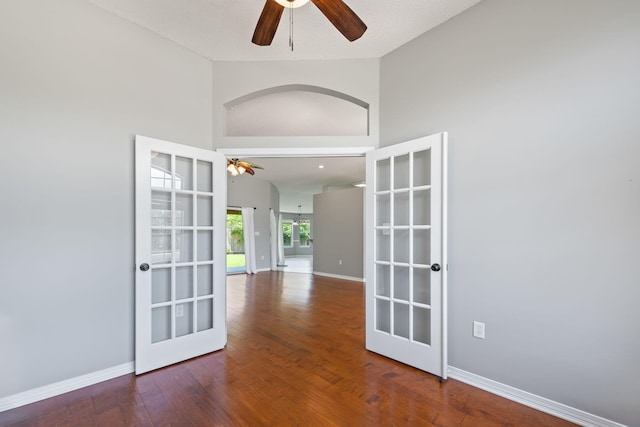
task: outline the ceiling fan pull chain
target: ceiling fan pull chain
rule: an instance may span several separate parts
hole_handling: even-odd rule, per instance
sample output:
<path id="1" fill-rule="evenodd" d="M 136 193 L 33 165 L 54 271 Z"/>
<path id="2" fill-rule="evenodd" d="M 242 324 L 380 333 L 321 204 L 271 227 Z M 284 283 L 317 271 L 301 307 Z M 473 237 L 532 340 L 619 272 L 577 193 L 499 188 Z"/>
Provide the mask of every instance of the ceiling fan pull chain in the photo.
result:
<path id="1" fill-rule="evenodd" d="M 289 12 L 289 45 L 292 52 L 293 52 L 294 48 L 293 39 L 293 3 L 290 3 Z"/>

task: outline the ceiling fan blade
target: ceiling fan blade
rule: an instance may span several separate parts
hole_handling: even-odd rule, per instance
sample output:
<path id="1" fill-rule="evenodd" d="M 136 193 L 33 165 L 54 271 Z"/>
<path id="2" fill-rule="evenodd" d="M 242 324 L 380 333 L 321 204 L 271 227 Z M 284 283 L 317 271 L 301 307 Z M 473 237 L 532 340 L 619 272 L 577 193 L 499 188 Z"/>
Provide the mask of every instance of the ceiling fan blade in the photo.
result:
<path id="1" fill-rule="evenodd" d="M 337 29 L 350 41 L 356 40 L 363 35 L 367 28 L 366 24 L 341 0 L 311 0 Z"/>
<path id="2" fill-rule="evenodd" d="M 257 169 L 264 169 L 263 167 L 257 164 L 245 161 L 240 161 L 240 165 L 241 164 L 246 167 Z"/>
<path id="3" fill-rule="evenodd" d="M 266 0 L 265 5 L 257 23 L 252 40 L 255 45 L 266 46 L 270 45 L 275 35 L 282 14 L 284 10 L 283 6 L 273 0 Z"/>

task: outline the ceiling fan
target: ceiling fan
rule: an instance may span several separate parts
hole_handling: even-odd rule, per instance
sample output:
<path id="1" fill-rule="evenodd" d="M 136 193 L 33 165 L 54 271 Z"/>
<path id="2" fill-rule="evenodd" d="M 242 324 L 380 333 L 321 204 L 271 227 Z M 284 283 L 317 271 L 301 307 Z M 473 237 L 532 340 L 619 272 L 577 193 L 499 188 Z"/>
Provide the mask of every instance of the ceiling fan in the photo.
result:
<path id="1" fill-rule="evenodd" d="M 367 28 L 366 24 L 341 0 L 311 0 L 334 26 L 350 41 L 356 40 L 362 36 Z M 306 3 L 310 0 L 266 0 L 265 5 L 256 26 L 252 40 L 255 45 L 266 46 L 270 45 L 275 35 L 282 14 L 286 6 L 292 8 Z"/>
<path id="2" fill-rule="evenodd" d="M 227 159 L 227 169 L 231 174 L 233 176 L 241 175 L 242 174 L 247 173 L 250 175 L 254 175 L 255 173 L 254 169 L 264 169 L 262 166 L 235 158 Z"/>

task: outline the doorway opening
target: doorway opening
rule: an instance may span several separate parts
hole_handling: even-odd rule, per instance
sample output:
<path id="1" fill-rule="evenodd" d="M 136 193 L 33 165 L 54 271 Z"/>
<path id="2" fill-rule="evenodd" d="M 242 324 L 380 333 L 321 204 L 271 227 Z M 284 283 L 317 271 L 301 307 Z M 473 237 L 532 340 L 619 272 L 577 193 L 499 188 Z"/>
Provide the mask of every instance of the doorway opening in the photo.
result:
<path id="1" fill-rule="evenodd" d="M 235 209 L 227 209 L 226 222 L 226 268 L 227 274 L 237 274 L 246 272 L 246 263 L 244 241 L 244 230 L 242 216 L 242 211 Z"/>
<path id="2" fill-rule="evenodd" d="M 301 214 L 300 209 L 298 214 L 286 212 L 280 213 L 283 215 L 281 232 L 283 237 L 284 264 L 278 266 L 278 271 L 313 274 L 312 224 L 312 214 Z"/>
<path id="3" fill-rule="evenodd" d="M 302 212 L 302 216 L 311 221 L 302 225 L 302 234 L 298 226 L 293 227 L 293 220 L 298 217 L 298 205 L 313 206 L 313 195 L 307 200 L 299 198 L 300 193 L 294 196 L 295 202 L 287 203 L 280 192 L 280 205 L 274 209 L 282 215 L 283 220 L 292 219 L 288 234 L 286 229 L 282 234 L 284 246 L 282 254 L 278 256 L 276 271 L 311 273 L 363 281 L 365 269 L 363 260 L 350 264 L 337 259 L 332 263 L 316 268 L 316 262 L 324 257 L 313 257 L 314 253 L 318 248 L 314 230 L 315 216 L 313 209 L 307 212 Z M 292 183 L 308 182 L 311 177 L 317 174 L 325 174 L 332 169 L 329 167 L 321 169 L 308 163 L 307 160 L 326 159 L 328 162 L 332 160 L 338 162 L 336 170 L 352 170 L 341 163 L 339 159 L 359 158 L 363 161 L 366 154 L 375 147 L 322 147 L 256 148 L 219 148 L 215 149 L 229 158 L 240 158 L 253 161 L 265 167 L 265 171 L 285 171 L 289 174 L 299 173 L 298 178 L 289 177 L 284 181 Z M 337 189 L 340 184 L 336 182 L 327 182 L 326 188 L 320 187 L 318 193 Z M 360 265 L 362 270 L 356 274 L 346 271 L 347 266 Z M 359 250 L 364 260 L 364 243 L 362 238 Z M 365 219 L 358 216 L 356 226 L 363 224 Z M 286 166 L 273 164 L 269 162 L 286 162 Z M 351 181 L 363 182 L 362 176 Z M 286 248 L 287 243 L 294 248 Z M 278 223 L 280 227 L 287 224 Z M 341 171 L 337 176 L 343 176 Z M 349 188 L 354 186 L 349 184 Z"/>

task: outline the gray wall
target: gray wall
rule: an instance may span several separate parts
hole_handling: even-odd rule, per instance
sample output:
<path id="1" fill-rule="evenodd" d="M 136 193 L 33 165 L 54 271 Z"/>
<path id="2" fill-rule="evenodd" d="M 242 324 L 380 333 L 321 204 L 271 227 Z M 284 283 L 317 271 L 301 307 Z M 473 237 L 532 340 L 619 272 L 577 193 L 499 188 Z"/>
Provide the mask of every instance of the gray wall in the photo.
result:
<path id="1" fill-rule="evenodd" d="M 364 193 L 362 188 L 352 188 L 352 189 L 316 194 L 314 196 L 314 219 L 313 268 L 314 272 L 325 273 L 356 278 L 364 278 L 363 253 Z M 338 263 L 342 259 L 342 266 Z"/>
<path id="2" fill-rule="evenodd" d="M 254 216 L 254 222 L 255 232 L 259 232 L 260 236 L 255 236 L 256 250 L 256 266 L 258 270 L 270 269 L 270 226 L 269 211 L 272 207 L 275 211 L 279 206 L 271 204 L 275 201 L 279 199 L 278 191 L 276 187 L 269 182 L 262 181 L 253 176 L 245 174 L 234 177 L 229 176 L 227 180 L 227 205 L 241 207 L 255 207 Z"/>
<path id="3" fill-rule="evenodd" d="M 449 188 L 450 264 L 449 345 L 450 365 L 619 422 L 638 426 L 640 386 L 640 311 L 637 307 L 640 300 L 640 119 L 640 2 L 634 0 L 609 2 L 595 0 L 533 1 L 487 0 L 381 59 L 381 146 L 446 130 L 450 136 Z M 486 322 L 486 341 L 472 338 L 472 320 Z"/>
<path id="4" fill-rule="evenodd" d="M 134 243 L 134 134 L 141 134 L 205 148 L 211 148 L 211 63 L 171 43 L 80 0 L 9 0 L 0 2 L 0 140 L 3 148 L 0 163 L 2 208 L 0 214 L 0 397 L 133 361 L 134 353 L 134 288 L 133 277 Z"/>

